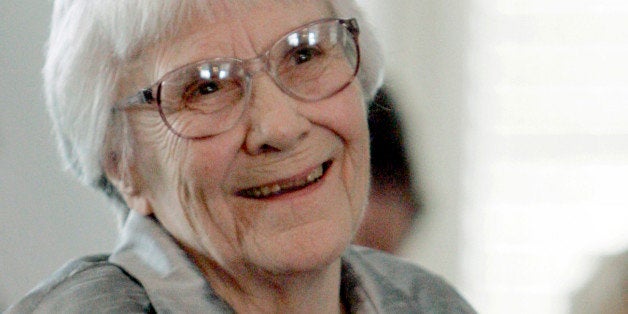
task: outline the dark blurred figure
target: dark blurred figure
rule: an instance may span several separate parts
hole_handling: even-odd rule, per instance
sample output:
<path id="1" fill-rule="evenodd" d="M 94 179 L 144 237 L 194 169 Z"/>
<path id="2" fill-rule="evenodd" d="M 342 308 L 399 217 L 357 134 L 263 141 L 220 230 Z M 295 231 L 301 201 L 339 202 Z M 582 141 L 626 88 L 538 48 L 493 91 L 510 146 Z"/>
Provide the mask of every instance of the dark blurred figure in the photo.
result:
<path id="1" fill-rule="evenodd" d="M 408 157 L 404 148 L 403 127 L 398 118 L 394 99 L 388 90 L 384 87 L 379 91 L 370 107 L 369 116 L 369 127 L 371 135 L 371 168 L 372 178 L 370 200 L 362 224 L 355 237 L 354 243 L 393 253 L 397 251 L 411 228 L 419 210 L 419 205 L 412 186 L 412 176 Z"/>
<path id="2" fill-rule="evenodd" d="M 600 257 L 598 269 L 584 285 L 578 290 L 573 293 L 571 299 L 571 314 L 585 314 L 589 313 L 604 314 L 628 314 L 628 251 L 624 252 L 616 255 L 606 256 Z"/>

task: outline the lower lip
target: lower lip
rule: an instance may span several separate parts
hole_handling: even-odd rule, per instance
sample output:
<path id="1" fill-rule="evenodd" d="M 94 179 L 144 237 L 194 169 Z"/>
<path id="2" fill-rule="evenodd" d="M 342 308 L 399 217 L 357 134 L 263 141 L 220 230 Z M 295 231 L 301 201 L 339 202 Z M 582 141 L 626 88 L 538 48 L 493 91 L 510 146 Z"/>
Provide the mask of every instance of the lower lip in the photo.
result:
<path id="1" fill-rule="evenodd" d="M 322 184 L 325 179 L 326 179 L 327 175 L 331 170 L 333 166 L 333 162 L 330 162 L 329 166 L 324 169 L 323 175 L 314 182 L 307 185 L 299 189 L 291 191 L 281 193 L 267 196 L 268 197 L 254 198 L 248 198 L 246 199 L 257 201 L 272 201 L 282 199 L 286 199 L 290 198 L 299 197 L 305 194 L 310 193 L 319 188 Z"/>

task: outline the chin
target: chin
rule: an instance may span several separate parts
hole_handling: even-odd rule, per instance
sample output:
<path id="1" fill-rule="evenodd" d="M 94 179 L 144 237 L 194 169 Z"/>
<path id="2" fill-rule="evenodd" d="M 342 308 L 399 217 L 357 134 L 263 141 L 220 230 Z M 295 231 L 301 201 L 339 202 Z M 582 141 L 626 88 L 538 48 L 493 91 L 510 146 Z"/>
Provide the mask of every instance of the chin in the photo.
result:
<path id="1" fill-rule="evenodd" d="M 320 270 L 334 264 L 340 257 L 350 243 L 352 232 L 351 226 L 342 226 L 336 222 L 332 221 L 328 221 L 328 223 L 314 223 L 280 235 L 263 248 L 256 250 L 259 254 L 255 253 L 256 258 L 250 258 L 259 267 L 265 269 L 269 272 L 275 274 L 289 274 Z"/>

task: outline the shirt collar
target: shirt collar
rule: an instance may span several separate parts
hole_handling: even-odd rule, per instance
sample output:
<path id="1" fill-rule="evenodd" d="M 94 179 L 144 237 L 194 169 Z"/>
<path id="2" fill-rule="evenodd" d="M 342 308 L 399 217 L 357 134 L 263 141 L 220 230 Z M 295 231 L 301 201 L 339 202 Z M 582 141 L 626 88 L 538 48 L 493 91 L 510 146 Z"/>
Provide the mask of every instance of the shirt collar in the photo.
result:
<path id="1" fill-rule="evenodd" d="M 158 313 L 173 313 L 178 312 L 201 313 L 234 313 L 229 305 L 216 295 L 195 265 L 191 262 L 186 254 L 163 228 L 153 219 L 131 211 L 120 234 L 118 243 L 108 261 L 120 266 L 142 284 L 153 306 Z"/>

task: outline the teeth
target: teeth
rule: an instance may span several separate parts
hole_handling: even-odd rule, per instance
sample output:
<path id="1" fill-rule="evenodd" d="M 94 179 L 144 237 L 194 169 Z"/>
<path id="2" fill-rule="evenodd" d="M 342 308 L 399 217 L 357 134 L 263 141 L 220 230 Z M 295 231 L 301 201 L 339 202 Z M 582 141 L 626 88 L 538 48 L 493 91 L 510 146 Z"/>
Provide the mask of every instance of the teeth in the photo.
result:
<path id="1" fill-rule="evenodd" d="M 277 184 L 276 184 L 272 186 L 271 191 L 273 193 L 279 192 L 281 189 L 281 187 Z"/>
<path id="2" fill-rule="evenodd" d="M 271 190 L 268 186 L 265 186 L 261 188 L 261 191 L 262 195 L 266 196 L 270 194 Z"/>
<path id="3" fill-rule="evenodd" d="M 250 197 L 254 197 L 258 198 L 262 197 L 266 197 L 272 194 L 277 194 L 284 190 L 296 189 L 304 186 L 317 180 L 322 177 L 323 173 L 323 166 L 321 165 L 315 169 L 304 178 L 280 184 L 275 184 L 264 186 L 248 189 L 242 192 L 243 195 Z"/>
<path id="4" fill-rule="evenodd" d="M 310 182 L 311 182 L 317 179 L 322 176 L 323 172 L 323 169 L 321 165 L 320 167 L 318 167 L 311 173 L 307 176 L 307 181 Z"/>

